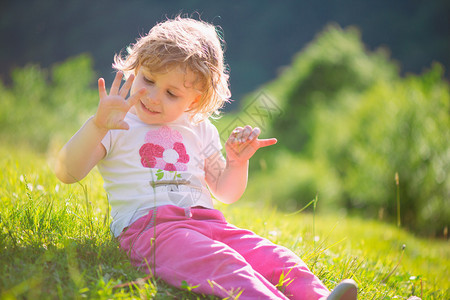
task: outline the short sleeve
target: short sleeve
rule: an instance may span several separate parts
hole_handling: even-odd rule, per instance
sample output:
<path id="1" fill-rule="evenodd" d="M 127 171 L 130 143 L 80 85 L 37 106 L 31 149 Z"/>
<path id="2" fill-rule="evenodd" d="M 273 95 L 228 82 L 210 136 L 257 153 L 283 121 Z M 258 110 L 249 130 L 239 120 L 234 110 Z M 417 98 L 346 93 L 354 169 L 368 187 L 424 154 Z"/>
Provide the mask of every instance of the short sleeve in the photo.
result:
<path id="1" fill-rule="evenodd" d="M 211 156 L 222 150 L 222 145 L 220 139 L 219 133 L 217 129 L 210 121 L 211 120 L 205 120 L 205 121 L 201 123 L 201 133 L 203 148 L 202 150 L 203 158 L 206 158 Z"/>
<path id="2" fill-rule="evenodd" d="M 111 129 L 105 136 L 102 140 L 101 143 L 104 147 L 106 151 L 107 155 L 110 152 L 112 143 L 112 136 Z"/>

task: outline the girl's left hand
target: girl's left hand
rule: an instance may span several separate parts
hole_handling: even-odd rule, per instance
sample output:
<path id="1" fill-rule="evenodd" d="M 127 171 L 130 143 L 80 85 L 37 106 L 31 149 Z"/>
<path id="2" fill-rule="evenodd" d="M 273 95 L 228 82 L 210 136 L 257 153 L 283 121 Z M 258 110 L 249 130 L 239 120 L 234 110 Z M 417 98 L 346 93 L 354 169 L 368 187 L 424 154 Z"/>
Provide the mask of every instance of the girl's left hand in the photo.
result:
<path id="1" fill-rule="evenodd" d="M 227 141 L 225 145 L 225 149 L 227 154 L 227 162 L 234 164 L 242 164 L 247 162 L 254 154 L 259 148 L 270 146 L 277 143 L 277 139 L 273 138 L 267 139 L 257 139 L 261 132 L 261 131 L 258 127 L 253 128 L 248 125 L 244 127 L 238 127 L 234 129 Z"/>

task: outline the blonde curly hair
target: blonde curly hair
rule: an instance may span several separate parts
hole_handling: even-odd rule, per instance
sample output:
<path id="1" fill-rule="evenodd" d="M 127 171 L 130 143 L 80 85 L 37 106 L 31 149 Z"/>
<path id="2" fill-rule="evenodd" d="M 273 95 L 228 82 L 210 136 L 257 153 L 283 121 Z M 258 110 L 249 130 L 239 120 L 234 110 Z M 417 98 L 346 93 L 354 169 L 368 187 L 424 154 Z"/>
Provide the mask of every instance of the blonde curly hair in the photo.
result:
<path id="1" fill-rule="evenodd" d="M 201 98 L 190 110 L 191 120 L 200 121 L 213 116 L 219 116 L 219 111 L 230 98 L 231 94 L 229 88 L 228 73 L 225 67 L 222 44 L 224 43 L 219 29 L 212 25 L 200 20 L 178 16 L 157 24 L 150 30 L 148 34 L 137 39 L 136 43 L 127 47 L 127 55 L 115 54 L 113 67 L 128 76 L 142 67 L 153 73 L 165 73 L 175 67 L 181 67 L 186 71 L 187 69 L 193 72 L 196 76 L 195 86 L 200 86 L 199 90 L 202 94 Z"/>

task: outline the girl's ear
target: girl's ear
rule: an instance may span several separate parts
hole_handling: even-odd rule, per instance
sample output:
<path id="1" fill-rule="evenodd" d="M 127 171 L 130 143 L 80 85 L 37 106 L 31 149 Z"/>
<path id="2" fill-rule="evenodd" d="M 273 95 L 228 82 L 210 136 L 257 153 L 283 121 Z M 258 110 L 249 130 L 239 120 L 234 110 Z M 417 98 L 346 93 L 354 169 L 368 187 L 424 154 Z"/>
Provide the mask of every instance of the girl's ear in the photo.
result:
<path id="1" fill-rule="evenodd" d="M 202 94 L 197 95 L 196 97 L 191 103 L 189 107 L 189 109 L 193 109 L 194 108 L 199 104 L 200 100 L 201 100 Z"/>

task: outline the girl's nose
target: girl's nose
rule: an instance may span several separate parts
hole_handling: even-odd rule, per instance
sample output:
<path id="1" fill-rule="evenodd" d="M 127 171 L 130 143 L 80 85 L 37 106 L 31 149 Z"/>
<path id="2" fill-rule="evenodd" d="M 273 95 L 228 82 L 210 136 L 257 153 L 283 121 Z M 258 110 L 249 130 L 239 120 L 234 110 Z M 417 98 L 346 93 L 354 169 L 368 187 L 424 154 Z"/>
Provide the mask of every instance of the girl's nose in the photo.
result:
<path id="1" fill-rule="evenodd" d="M 153 89 L 148 89 L 147 98 L 149 102 L 154 104 L 159 103 L 160 99 L 159 101 L 159 96 L 157 92 Z"/>

